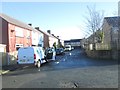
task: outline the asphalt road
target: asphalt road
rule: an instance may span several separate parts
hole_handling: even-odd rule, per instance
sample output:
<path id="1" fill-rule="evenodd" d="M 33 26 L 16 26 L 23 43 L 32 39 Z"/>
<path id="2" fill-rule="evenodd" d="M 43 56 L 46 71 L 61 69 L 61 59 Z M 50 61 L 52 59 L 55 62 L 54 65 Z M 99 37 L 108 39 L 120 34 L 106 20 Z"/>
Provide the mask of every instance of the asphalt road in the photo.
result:
<path id="1" fill-rule="evenodd" d="M 33 66 L 29 65 L 24 66 L 24 68 L 20 68 L 14 71 L 12 71 L 7 74 L 2 76 L 2 87 L 5 88 L 118 88 L 118 62 L 114 60 L 97 60 L 88 58 L 86 55 L 84 55 L 83 51 L 79 49 L 74 49 L 74 50 L 66 52 L 64 53 L 66 54 L 57 56 L 56 60 L 48 63 L 43 64 L 39 69 Z"/>

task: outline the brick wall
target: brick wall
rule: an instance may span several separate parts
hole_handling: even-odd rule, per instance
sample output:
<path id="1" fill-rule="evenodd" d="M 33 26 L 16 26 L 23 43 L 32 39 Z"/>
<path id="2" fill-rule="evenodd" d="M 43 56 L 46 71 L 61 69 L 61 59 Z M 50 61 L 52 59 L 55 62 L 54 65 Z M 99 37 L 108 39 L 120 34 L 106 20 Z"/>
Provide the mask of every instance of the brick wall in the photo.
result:
<path id="1" fill-rule="evenodd" d="M 48 46 L 49 48 L 49 36 L 45 34 L 44 35 L 44 41 L 43 39 L 44 43 L 43 47 L 47 48 Z"/>
<path id="2" fill-rule="evenodd" d="M 88 56 L 92 58 L 103 59 L 112 59 L 111 52 L 110 50 L 94 50 L 96 51 L 92 50 L 88 50 L 86 51 L 87 55 Z"/>
<path id="3" fill-rule="evenodd" d="M 23 46 L 31 46 L 32 45 L 31 32 L 30 30 L 19 27 L 12 24 L 9 24 L 8 26 L 9 28 L 8 29 L 9 33 L 8 31 L 9 39 L 9 52 L 17 51 L 16 50 L 16 44 L 23 44 Z M 21 28 L 19 29 L 23 31 L 23 36 L 22 37 L 18 36 L 15 35 L 17 35 L 17 31 L 14 29 L 19 28 Z M 30 38 L 28 38 L 28 33 L 30 36 Z"/>
<path id="4" fill-rule="evenodd" d="M 6 49 L 8 52 L 8 47 L 9 49 L 8 44 L 8 22 L 2 18 L 0 16 L 0 44 L 5 44 L 6 45 Z"/>

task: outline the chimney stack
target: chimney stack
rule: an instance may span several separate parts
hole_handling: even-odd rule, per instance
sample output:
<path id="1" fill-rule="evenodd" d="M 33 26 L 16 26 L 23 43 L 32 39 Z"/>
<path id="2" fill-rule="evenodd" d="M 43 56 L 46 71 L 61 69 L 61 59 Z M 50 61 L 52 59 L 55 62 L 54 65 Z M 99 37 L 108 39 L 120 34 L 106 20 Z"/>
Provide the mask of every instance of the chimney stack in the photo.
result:
<path id="1" fill-rule="evenodd" d="M 51 35 L 54 36 L 54 34 Z"/>
<path id="2" fill-rule="evenodd" d="M 35 29 L 39 30 L 39 27 L 35 27 Z"/>
<path id="3" fill-rule="evenodd" d="M 47 33 L 51 34 L 51 30 L 47 30 Z"/>
<path id="4" fill-rule="evenodd" d="M 27 25 L 32 26 L 32 24 L 30 23 Z"/>
<path id="5" fill-rule="evenodd" d="M 56 37 L 59 38 L 59 36 Z"/>

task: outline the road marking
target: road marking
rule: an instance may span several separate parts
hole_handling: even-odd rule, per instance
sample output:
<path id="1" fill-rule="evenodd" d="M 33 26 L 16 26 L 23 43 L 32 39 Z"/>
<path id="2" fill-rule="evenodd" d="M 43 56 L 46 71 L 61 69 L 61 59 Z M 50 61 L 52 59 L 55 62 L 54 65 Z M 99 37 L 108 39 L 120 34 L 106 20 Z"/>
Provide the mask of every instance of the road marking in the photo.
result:
<path id="1" fill-rule="evenodd" d="M 10 70 L 9 70 L 2 72 L 1 75 L 4 74 L 8 73 Z"/>

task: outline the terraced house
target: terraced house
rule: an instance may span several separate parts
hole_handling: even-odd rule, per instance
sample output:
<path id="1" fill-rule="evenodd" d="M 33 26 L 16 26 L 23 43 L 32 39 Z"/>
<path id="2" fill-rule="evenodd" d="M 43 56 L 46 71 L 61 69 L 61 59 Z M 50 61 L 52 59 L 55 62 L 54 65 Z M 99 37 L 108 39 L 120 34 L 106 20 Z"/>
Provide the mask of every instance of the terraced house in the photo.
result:
<path id="1" fill-rule="evenodd" d="M 33 28 L 26 24 L 22 22 L 11 17 L 4 14 L 0 14 L 0 19 L 2 22 L 1 21 L 2 28 L 0 28 L 0 33 L 2 33 L 1 37 L 0 35 L 1 41 L 0 39 L 0 44 L 5 44 L 6 46 L 6 52 L 9 53 L 10 57 L 10 59 L 14 62 L 10 62 L 14 64 L 15 63 L 17 63 L 13 60 L 15 60 L 17 53 L 18 48 L 25 46 L 31 46 L 32 44 L 32 39 L 31 35 L 32 37 L 32 32 Z"/>
<path id="2" fill-rule="evenodd" d="M 6 47 L 6 51 L 7 55 L 5 60 L 4 58 L 4 62 L 2 59 L 3 65 L 13 64 L 16 64 L 17 52 L 17 51 L 20 47 L 35 46 L 39 46 L 43 47 L 43 33 L 42 33 L 36 29 L 35 29 L 31 26 L 20 21 L 9 16 L 4 14 L 0 14 L 1 25 L 2 25 L 0 29 L 0 34 L 1 32 L 0 39 L 0 44 L 5 45 Z"/>
<path id="3" fill-rule="evenodd" d="M 17 52 L 17 50 L 21 47 L 34 46 L 38 46 L 46 48 L 51 47 L 52 47 L 54 43 L 58 44 L 58 38 L 55 36 L 49 33 L 43 31 L 38 28 L 40 27 L 36 27 L 34 28 L 33 29 L 32 24 L 26 24 L 20 21 L 9 16 L 4 14 L 0 14 L 0 22 L 1 20 L 0 25 L 1 25 L 0 28 L 0 47 L 5 47 L 5 50 L 2 49 L 4 48 L 0 48 L 0 50 L 5 51 L 6 51 L 7 55 L 3 62 L 5 63 L 2 65 L 15 64 L 16 64 Z"/>

